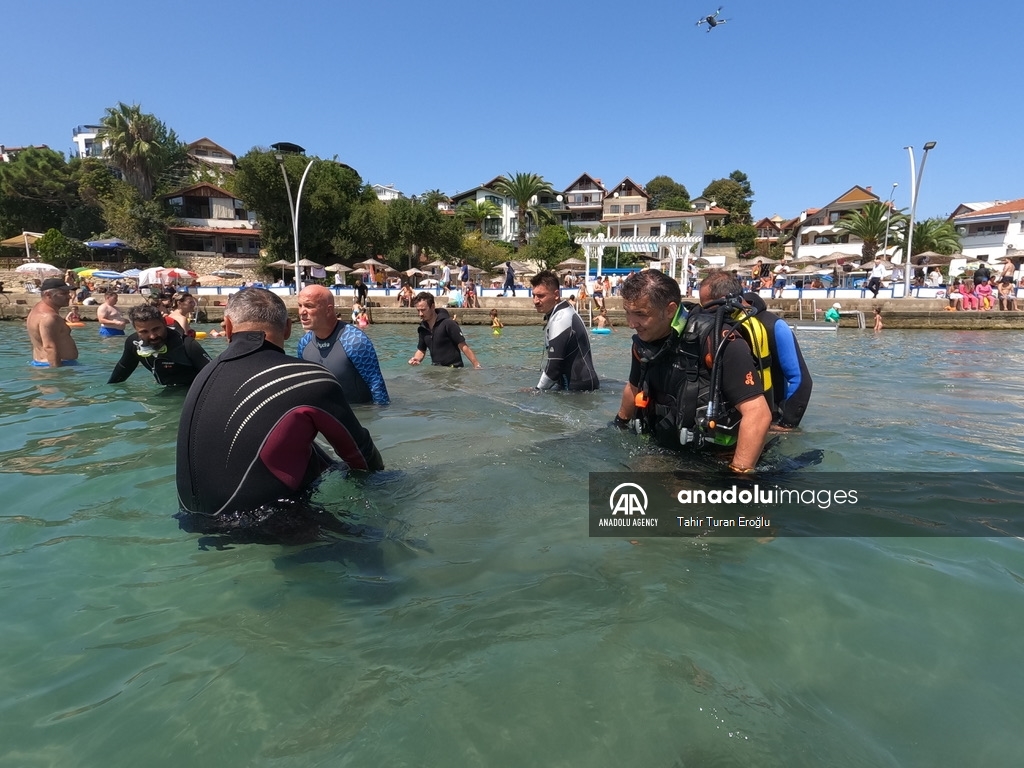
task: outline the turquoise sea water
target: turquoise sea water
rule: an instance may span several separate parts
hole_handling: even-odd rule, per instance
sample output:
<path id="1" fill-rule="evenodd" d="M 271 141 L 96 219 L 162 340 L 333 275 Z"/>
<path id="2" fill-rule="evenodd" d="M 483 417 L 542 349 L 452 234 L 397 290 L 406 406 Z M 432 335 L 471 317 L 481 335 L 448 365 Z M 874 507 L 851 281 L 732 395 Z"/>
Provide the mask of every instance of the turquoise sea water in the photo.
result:
<path id="1" fill-rule="evenodd" d="M 484 371 L 409 368 L 414 327 L 371 327 L 393 399 L 390 408 L 356 407 L 383 454 L 389 470 L 367 478 L 327 477 L 316 499 L 335 512 L 382 531 L 382 536 L 296 547 L 237 545 L 219 549 L 176 527 L 173 447 L 182 394 L 162 391 L 141 368 L 125 385 L 105 385 L 122 344 L 77 329 L 84 366 L 65 370 L 32 370 L 22 322 L 0 323 L 0 587 L 3 611 L 0 689 L 0 764 L 15 766 L 904 766 L 1021 765 L 1024 681 L 1020 639 L 1024 612 L 1024 543 L 1014 538 L 786 538 L 751 540 L 587 538 L 587 473 L 667 468 L 669 460 L 631 436 L 608 430 L 628 368 L 628 332 L 593 339 L 603 390 L 581 396 L 529 395 L 541 358 L 540 328 L 465 329 Z M 849 331 L 800 337 L 816 383 L 803 432 L 786 436 L 777 450 L 786 456 L 821 448 L 825 459 L 813 472 L 933 472 L 951 499 L 931 498 L 913 516 L 939 515 L 997 472 L 1024 472 L 1024 354 L 1015 333 Z"/>

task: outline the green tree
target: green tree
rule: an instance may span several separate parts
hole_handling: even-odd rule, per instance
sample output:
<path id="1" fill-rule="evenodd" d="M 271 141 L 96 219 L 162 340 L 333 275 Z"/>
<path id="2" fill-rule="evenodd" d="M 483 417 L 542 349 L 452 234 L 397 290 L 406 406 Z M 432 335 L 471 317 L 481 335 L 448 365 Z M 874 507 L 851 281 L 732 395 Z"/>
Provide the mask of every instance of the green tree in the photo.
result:
<path id="1" fill-rule="evenodd" d="M 705 237 L 708 242 L 734 243 L 738 254 L 744 254 L 754 250 L 756 238 L 756 228 L 751 224 L 727 223 L 727 224 L 710 229 Z"/>
<path id="2" fill-rule="evenodd" d="M 352 168 L 336 162 L 287 153 L 283 158 L 293 201 L 298 192 L 301 179 L 310 160 L 314 161 L 305 181 L 298 211 L 300 254 L 314 260 L 331 259 L 337 254 L 336 245 L 345 242 L 345 230 L 354 207 L 363 199 L 364 191 L 360 177 Z M 289 198 L 280 166 L 274 153 L 255 148 L 239 160 L 235 183 L 236 193 L 249 210 L 256 212 L 261 226 L 261 243 L 276 259 L 294 257 L 293 230 Z M 360 253 L 364 243 L 353 244 L 354 253 Z"/>
<path id="3" fill-rule="evenodd" d="M 58 229 L 49 229 L 44 235 L 35 242 L 35 247 L 42 261 L 64 269 L 77 265 L 80 260 L 88 255 L 88 249 L 81 240 L 71 239 L 65 236 Z"/>
<path id="4" fill-rule="evenodd" d="M 718 179 L 713 181 L 704 189 L 702 196 L 711 199 L 719 206 L 729 211 L 728 218 L 728 223 L 744 224 L 751 224 L 752 191 L 745 175 L 738 171 L 734 171 L 732 175 L 742 177 L 743 182 L 737 181 L 733 178 Z"/>
<path id="5" fill-rule="evenodd" d="M 517 242 L 520 247 L 525 246 L 528 242 L 528 219 L 532 218 L 540 224 L 551 216 L 550 212 L 540 207 L 533 201 L 542 194 L 555 194 L 550 184 L 537 174 L 519 172 L 510 177 L 504 176 L 495 184 L 495 190 L 506 197 L 512 199 L 517 209 L 517 221 L 518 227 Z"/>
<path id="6" fill-rule="evenodd" d="M 464 235 L 461 250 L 463 255 L 469 263 L 482 269 L 488 274 L 492 274 L 495 267 L 510 259 L 511 255 L 511 245 L 500 241 L 495 241 L 483 238 L 479 232 L 471 232 Z"/>
<path id="7" fill-rule="evenodd" d="M 183 165 L 185 152 L 182 144 L 175 133 L 153 115 L 142 113 L 140 105 L 119 104 L 115 107 L 107 108 L 105 116 L 101 119 L 96 141 L 104 144 L 104 158 L 122 173 L 125 180 L 137 190 L 143 200 L 152 199 L 158 182 L 179 165 Z"/>
<path id="8" fill-rule="evenodd" d="M 892 213 L 887 204 L 879 201 L 873 201 L 864 205 L 861 209 L 848 213 L 835 224 L 839 232 L 856 237 L 862 241 L 862 250 L 861 259 L 863 263 L 873 260 L 886 241 L 895 244 L 901 228 L 905 226 L 906 218 L 901 212 Z"/>
<path id="9" fill-rule="evenodd" d="M 168 228 L 177 222 L 158 201 L 144 199 L 137 189 L 123 181 L 116 180 L 101 199 L 106 230 L 98 234 L 114 236 L 124 241 L 146 262 L 168 266 L 179 266 L 179 262 L 171 250 L 168 235 Z M 124 253 L 127 260 L 131 254 Z"/>
<path id="10" fill-rule="evenodd" d="M 540 228 L 537 236 L 526 248 L 521 248 L 518 255 L 521 260 L 534 261 L 543 269 L 549 269 L 572 256 L 573 250 L 569 237 L 564 228 L 558 225 L 548 225 Z"/>
<path id="11" fill-rule="evenodd" d="M 670 210 L 687 211 L 691 210 L 690 196 L 685 186 L 676 182 L 670 177 L 666 175 L 659 175 L 650 180 L 646 186 L 646 190 L 650 197 L 648 206 L 652 210 Z"/>
<path id="12" fill-rule="evenodd" d="M 483 233 L 485 221 L 489 218 L 500 218 L 501 214 L 501 210 L 496 204 L 489 200 L 478 201 L 474 200 L 472 201 L 468 200 L 459 205 L 455 212 L 462 220 L 474 222 L 477 230 Z"/>
<path id="13" fill-rule="evenodd" d="M 11 162 L 0 164 L 0 235 L 7 236 L 24 231 L 45 231 L 58 228 L 69 237 L 83 239 L 103 226 L 102 212 L 97 198 L 83 193 L 83 185 L 91 174 L 98 173 L 110 178 L 110 173 L 96 159 L 65 161 L 63 155 L 48 149 L 31 148 L 18 153 Z"/>
<path id="14" fill-rule="evenodd" d="M 930 218 L 914 224 L 912 247 L 914 256 L 927 251 L 943 254 L 952 254 L 961 252 L 961 239 L 952 222 L 941 218 Z M 899 242 L 899 251 L 905 253 L 906 247 L 905 236 Z"/>

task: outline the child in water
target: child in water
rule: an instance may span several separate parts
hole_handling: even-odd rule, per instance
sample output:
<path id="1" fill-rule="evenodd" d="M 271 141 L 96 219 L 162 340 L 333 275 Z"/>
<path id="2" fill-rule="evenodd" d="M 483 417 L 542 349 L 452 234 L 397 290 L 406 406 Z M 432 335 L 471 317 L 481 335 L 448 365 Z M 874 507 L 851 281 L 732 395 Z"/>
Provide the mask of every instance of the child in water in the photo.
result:
<path id="1" fill-rule="evenodd" d="M 503 324 L 499 317 L 496 309 L 491 309 L 490 312 L 492 331 L 494 335 L 501 335 L 501 329 L 503 328 Z"/>
<path id="2" fill-rule="evenodd" d="M 881 313 L 881 309 L 878 307 L 874 307 L 874 331 L 879 332 L 883 329 L 883 325 Z"/>

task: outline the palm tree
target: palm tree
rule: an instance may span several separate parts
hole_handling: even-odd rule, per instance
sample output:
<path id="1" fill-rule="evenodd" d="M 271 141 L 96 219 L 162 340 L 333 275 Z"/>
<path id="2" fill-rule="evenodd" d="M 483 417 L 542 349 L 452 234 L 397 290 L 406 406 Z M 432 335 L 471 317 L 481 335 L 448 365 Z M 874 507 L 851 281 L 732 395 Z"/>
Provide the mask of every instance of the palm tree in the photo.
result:
<path id="1" fill-rule="evenodd" d="M 554 194 L 553 187 L 540 176 L 532 173 L 517 173 L 510 178 L 505 176 L 498 180 L 494 187 L 497 192 L 513 200 L 517 208 L 517 221 L 518 225 L 517 244 L 521 247 L 528 243 L 527 221 L 529 217 L 539 222 L 552 218 L 550 211 L 540 208 L 534 200 L 542 194 Z"/>
<path id="2" fill-rule="evenodd" d="M 858 238 L 863 241 L 862 250 L 862 264 L 875 259 L 880 249 L 887 240 L 896 243 L 896 236 L 906 224 L 906 216 L 899 212 L 892 213 L 889 204 L 873 200 L 860 209 L 844 216 L 836 225 L 838 231 Z"/>
<path id="3" fill-rule="evenodd" d="M 116 107 L 107 108 L 96 139 L 104 145 L 104 155 L 108 162 L 121 172 L 126 182 L 136 188 L 144 200 L 152 199 L 157 180 L 177 158 L 180 143 L 175 133 L 153 115 L 142 113 L 140 105 L 129 106 L 120 102 Z"/>
<path id="4" fill-rule="evenodd" d="M 928 251 L 943 254 L 951 254 L 961 252 L 961 239 L 952 222 L 941 218 L 931 218 L 915 223 L 913 233 L 913 256 Z M 900 241 L 900 250 L 905 250 L 906 245 L 905 238 Z"/>
<path id="5" fill-rule="evenodd" d="M 457 215 L 463 219 L 474 222 L 482 236 L 484 233 L 484 224 L 487 218 L 499 218 L 501 215 L 501 210 L 496 204 L 489 200 L 477 201 L 471 201 L 467 200 L 460 205 L 456 211 Z"/>

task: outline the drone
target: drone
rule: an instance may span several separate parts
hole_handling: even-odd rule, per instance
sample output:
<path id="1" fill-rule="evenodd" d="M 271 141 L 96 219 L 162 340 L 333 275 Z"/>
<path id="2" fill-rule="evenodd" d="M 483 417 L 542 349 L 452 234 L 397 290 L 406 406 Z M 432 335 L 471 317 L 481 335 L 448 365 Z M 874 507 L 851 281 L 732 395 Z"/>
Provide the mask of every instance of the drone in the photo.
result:
<path id="1" fill-rule="evenodd" d="M 728 19 L 718 19 L 719 15 L 722 11 L 722 7 L 719 7 L 714 14 L 709 15 L 698 20 L 696 26 L 700 26 L 703 24 L 707 24 L 707 31 L 709 34 L 712 29 L 720 24 L 727 23 Z"/>

